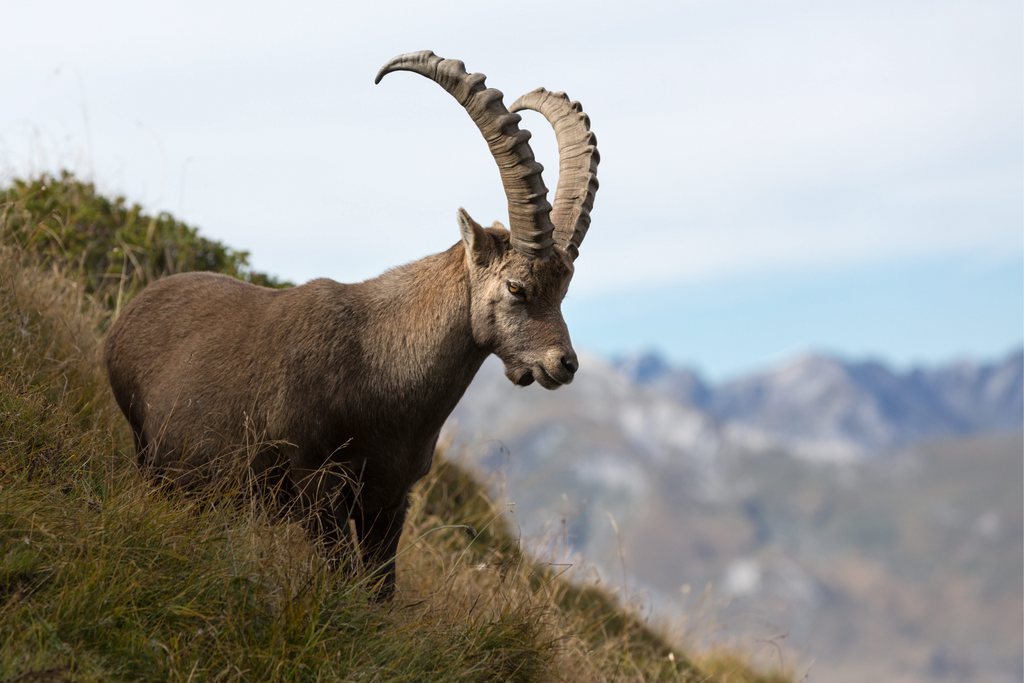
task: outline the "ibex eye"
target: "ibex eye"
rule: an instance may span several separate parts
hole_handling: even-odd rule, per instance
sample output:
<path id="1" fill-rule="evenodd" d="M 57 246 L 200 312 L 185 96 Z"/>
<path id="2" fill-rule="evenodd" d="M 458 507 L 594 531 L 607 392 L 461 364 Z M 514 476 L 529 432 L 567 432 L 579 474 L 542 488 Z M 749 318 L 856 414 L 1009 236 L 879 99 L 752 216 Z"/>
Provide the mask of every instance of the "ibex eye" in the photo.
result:
<path id="1" fill-rule="evenodd" d="M 508 291 L 515 296 L 519 297 L 523 297 L 525 294 L 523 286 L 520 283 L 512 281 L 508 281 L 507 284 Z"/>

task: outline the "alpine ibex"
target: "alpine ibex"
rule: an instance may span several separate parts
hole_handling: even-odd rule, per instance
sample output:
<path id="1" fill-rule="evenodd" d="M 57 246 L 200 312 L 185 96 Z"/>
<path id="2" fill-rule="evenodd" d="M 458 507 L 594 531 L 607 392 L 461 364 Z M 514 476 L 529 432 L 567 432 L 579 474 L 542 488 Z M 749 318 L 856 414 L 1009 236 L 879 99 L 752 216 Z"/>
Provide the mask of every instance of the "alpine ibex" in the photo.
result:
<path id="1" fill-rule="evenodd" d="M 560 155 L 560 174 L 553 208 L 519 116 L 506 110 L 500 91 L 484 87 L 484 75 L 467 73 L 463 64 L 426 51 L 402 55 L 385 64 L 375 80 L 400 69 L 429 77 L 460 102 L 483 135 L 498 166 L 508 202 L 510 229 L 481 227 L 461 208 L 457 216 L 462 239 L 449 249 L 353 285 L 322 278 L 284 291 L 262 288 L 221 275 L 197 272 L 171 276 L 151 284 L 124 309 L 105 342 L 105 362 L 113 392 L 133 431 L 139 463 L 172 481 L 186 482 L 207 464 L 244 451 L 250 473 L 275 471 L 313 521 L 317 538 L 333 549 L 345 546 L 351 521 L 366 565 L 378 571 L 380 597 L 394 591 L 396 550 L 412 485 L 429 470 L 440 428 L 490 353 L 503 359 L 506 377 L 521 387 L 536 382 L 550 390 L 570 382 L 579 367 L 560 308 L 573 273 L 573 264 L 590 222 L 599 156 L 586 114 L 563 94 L 539 89 L 521 97 L 511 110 L 538 110 L 554 127 Z"/>

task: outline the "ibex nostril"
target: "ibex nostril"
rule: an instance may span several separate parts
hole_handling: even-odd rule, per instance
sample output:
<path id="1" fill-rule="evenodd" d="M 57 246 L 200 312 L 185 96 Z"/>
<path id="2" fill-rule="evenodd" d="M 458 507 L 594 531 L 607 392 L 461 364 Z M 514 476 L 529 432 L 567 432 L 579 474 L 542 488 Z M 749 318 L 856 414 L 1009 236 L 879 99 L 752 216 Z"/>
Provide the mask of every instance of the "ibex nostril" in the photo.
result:
<path id="1" fill-rule="evenodd" d="M 562 366 L 571 374 L 575 374 L 578 368 L 578 361 L 576 356 L 574 354 L 565 356 L 562 357 L 561 362 Z"/>

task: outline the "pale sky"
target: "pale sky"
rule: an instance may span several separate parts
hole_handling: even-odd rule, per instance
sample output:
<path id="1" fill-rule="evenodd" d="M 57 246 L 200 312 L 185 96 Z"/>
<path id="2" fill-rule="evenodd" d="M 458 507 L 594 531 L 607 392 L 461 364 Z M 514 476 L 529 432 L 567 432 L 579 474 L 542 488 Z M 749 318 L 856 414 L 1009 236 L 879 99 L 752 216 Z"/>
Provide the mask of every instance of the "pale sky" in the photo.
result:
<path id="1" fill-rule="evenodd" d="M 4 1 L 0 63 L 0 179 L 66 167 L 153 210 L 167 209 L 210 236 L 251 252 L 253 266 L 299 282 L 322 275 L 349 282 L 443 249 L 458 239 L 454 211 L 462 205 L 480 221 L 505 220 L 504 200 L 496 168 L 480 135 L 454 100 L 424 78 L 400 72 L 373 86 L 377 68 L 397 53 L 425 49 L 463 61 L 512 99 L 537 86 L 565 90 L 590 113 L 602 155 L 601 188 L 565 310 L 577 347 L 612 354 L 653 347 L 717 376 L 728 376 L 810 348 L 877 356 L 903 363 L 999 353 L 1024 337 L 1024 223 L 1022 10 L 1019 2 L 740 2 L 731 0 L 652 3 L 441 2 L 408 4 L 185 2 L 181 3 Z M 541 118 L 525 119 L 552 191 L 558 179 L 553 137 Z"/>

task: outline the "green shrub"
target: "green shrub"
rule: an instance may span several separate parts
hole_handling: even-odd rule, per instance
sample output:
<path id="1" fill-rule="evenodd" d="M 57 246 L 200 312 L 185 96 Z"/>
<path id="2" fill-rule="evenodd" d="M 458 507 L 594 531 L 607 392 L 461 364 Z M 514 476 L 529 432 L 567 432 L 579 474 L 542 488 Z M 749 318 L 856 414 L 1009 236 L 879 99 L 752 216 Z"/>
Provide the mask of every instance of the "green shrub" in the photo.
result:
<path id="1" fill-rule="evenodd" d="M 148 214 L 138 205 L 118 196 L 111 199 L 97 193 L 94 184 L 81 181 L 64 171 L 59 177 L 43 175 L 27 180 L 14 180 L 10 186 L 0 190 L 0 241 L 21 246 L 48 264 L 55 265 L 84 284 L 88 292 L 96 294 L 109 309 L 152 280 L 170 274 L 191 271 L 214 271 L 234 276 L 259 285 L 277 287 L 289 284 L 274 277 L 248 268 L 248 252 L 236 250 L 199 235 L 197 230 L 165 213 Z"/>

